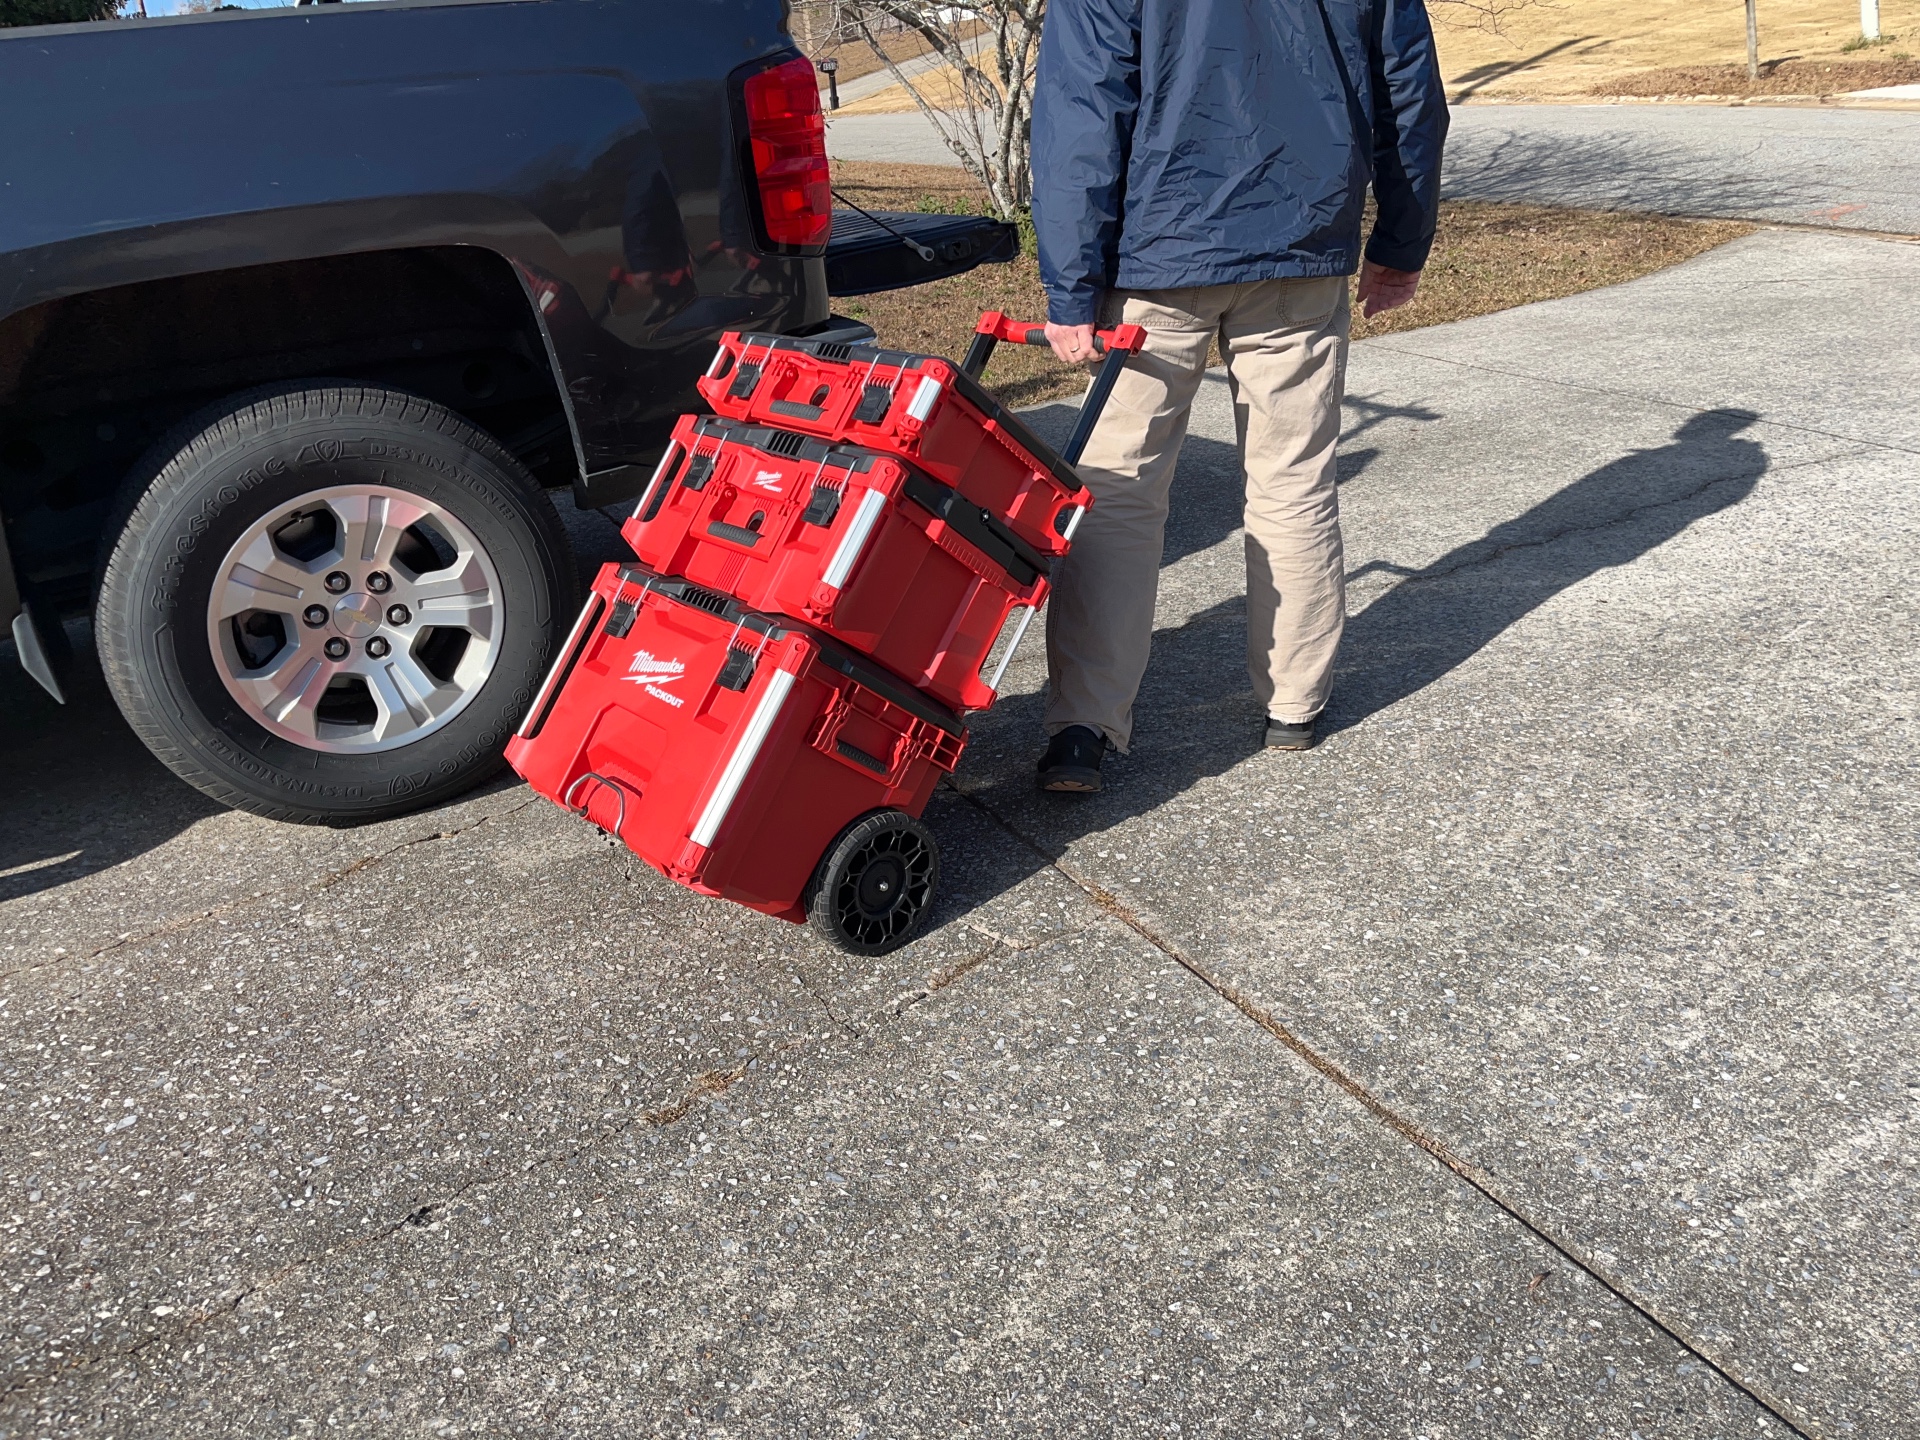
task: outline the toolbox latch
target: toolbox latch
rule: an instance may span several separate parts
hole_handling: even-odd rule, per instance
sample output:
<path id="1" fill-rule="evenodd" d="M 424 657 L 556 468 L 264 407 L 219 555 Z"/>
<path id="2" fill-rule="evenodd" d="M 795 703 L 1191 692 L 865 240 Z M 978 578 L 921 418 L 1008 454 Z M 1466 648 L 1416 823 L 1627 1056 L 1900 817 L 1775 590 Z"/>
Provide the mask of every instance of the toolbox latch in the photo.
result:
<path id="1" fill-rule="evenodd" d="M 883 421 L 890 408 L 893 396 L 891 389 L 886 385 L 869 384 L 863 387 L 862 397 L 852 416 L 857 423 L 876 425 Z"/>
<path id="2" fill-rule="evenodd" d="M 811 525 L 823 527 L 831 525 L 840 507 L 841 491 L 832 487 L 815 484 L 809 503 L 803 515 L 804 522 Z"/>

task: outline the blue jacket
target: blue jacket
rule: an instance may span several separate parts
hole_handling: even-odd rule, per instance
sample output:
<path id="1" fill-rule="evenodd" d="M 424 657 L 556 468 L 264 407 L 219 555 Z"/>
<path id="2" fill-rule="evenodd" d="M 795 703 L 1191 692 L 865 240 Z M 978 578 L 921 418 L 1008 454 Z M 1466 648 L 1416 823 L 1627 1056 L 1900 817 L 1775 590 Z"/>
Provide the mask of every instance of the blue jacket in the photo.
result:
<path id="1" fill-rule="evenodd" d="M 1350 274 L 1358 267 L 1364 190 L 1373 183 L 1378 218 L 1365 253 L 1375 263 L 1409 271 L 1423 267 L 1434 236 L 1447 108 L 1424 0 L 1050 0 L 1044 22 L 1033 115 L 1034 218 L 1050 320 L 1063 324 L 1092 323 L 1102 290 L 1171 288 L 1272 278 Z"/>

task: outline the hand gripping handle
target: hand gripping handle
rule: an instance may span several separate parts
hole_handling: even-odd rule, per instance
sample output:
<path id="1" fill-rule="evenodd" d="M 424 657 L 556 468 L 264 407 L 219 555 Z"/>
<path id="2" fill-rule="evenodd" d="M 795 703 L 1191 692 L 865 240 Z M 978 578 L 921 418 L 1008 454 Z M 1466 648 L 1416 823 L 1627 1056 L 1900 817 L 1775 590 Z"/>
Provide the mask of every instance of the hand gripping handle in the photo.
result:
<path id="1" fill-rule="evenodd" d="M 1094 350 L 1105 357 L 1088 392 L 1073 432 L 1060 454 L 1070 465 L 1077 464 L 1128 356 L 1143 348 L 1147 332 L 1139 325 L 1126 324 L 1094 332 Z M 998 341 L 1005 340 L 1030 346 L 1046 347 L 1045 326 L 1011 320 L 1001 312 L 987 312 L 980 317 L 973 342 L 960 368 L 972 378 L 979 379 Z"/>

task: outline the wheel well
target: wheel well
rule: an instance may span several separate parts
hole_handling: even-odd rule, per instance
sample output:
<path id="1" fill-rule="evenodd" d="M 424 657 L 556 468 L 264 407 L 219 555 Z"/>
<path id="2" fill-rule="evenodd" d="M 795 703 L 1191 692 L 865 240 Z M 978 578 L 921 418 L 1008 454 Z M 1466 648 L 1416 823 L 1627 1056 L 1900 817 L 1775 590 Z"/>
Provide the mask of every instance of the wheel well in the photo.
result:
<path id="1" fill-rule="evenodd" d="M 252 385 L 311 376 L 360 380 L 405 390 L 439 402 L 491 433 L 547 486 L 571 483 L 579 474 L 569 421 L 534 314 L 510 262 L 497 254 L 466 245 L 372 252 L 241 268 L 109 288 L 44 303 L 0 320 L 0 513 L 24 591 L 62 609 L 85 603 L 103 523 L 124 477 L 153 440 L 201 405 Z"/>

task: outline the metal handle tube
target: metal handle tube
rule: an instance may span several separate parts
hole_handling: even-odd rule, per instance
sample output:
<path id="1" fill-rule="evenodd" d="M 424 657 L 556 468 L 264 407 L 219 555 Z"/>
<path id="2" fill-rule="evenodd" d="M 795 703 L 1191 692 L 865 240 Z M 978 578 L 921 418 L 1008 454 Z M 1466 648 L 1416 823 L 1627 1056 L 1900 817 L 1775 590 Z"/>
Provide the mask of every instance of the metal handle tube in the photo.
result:
<path id="1" fill-rule="evenodd" d="M 1096 426 L 1102 411 L 1126 363 L 1129 352 L 1114 349 L 1106 351 L 1106 355 L 1084 400 L 1074 428 L 1060 455 L 1070 465 L 1077 465 Z"/>
<path id="2" fill-rule="evenodd" d="M 1000 682 L 1034 615 L 1037 607 L 1025 607 L 1008 645 L 999 662 L 992 677 L 987 683 L 989 689 L 997 692 Z"/>

